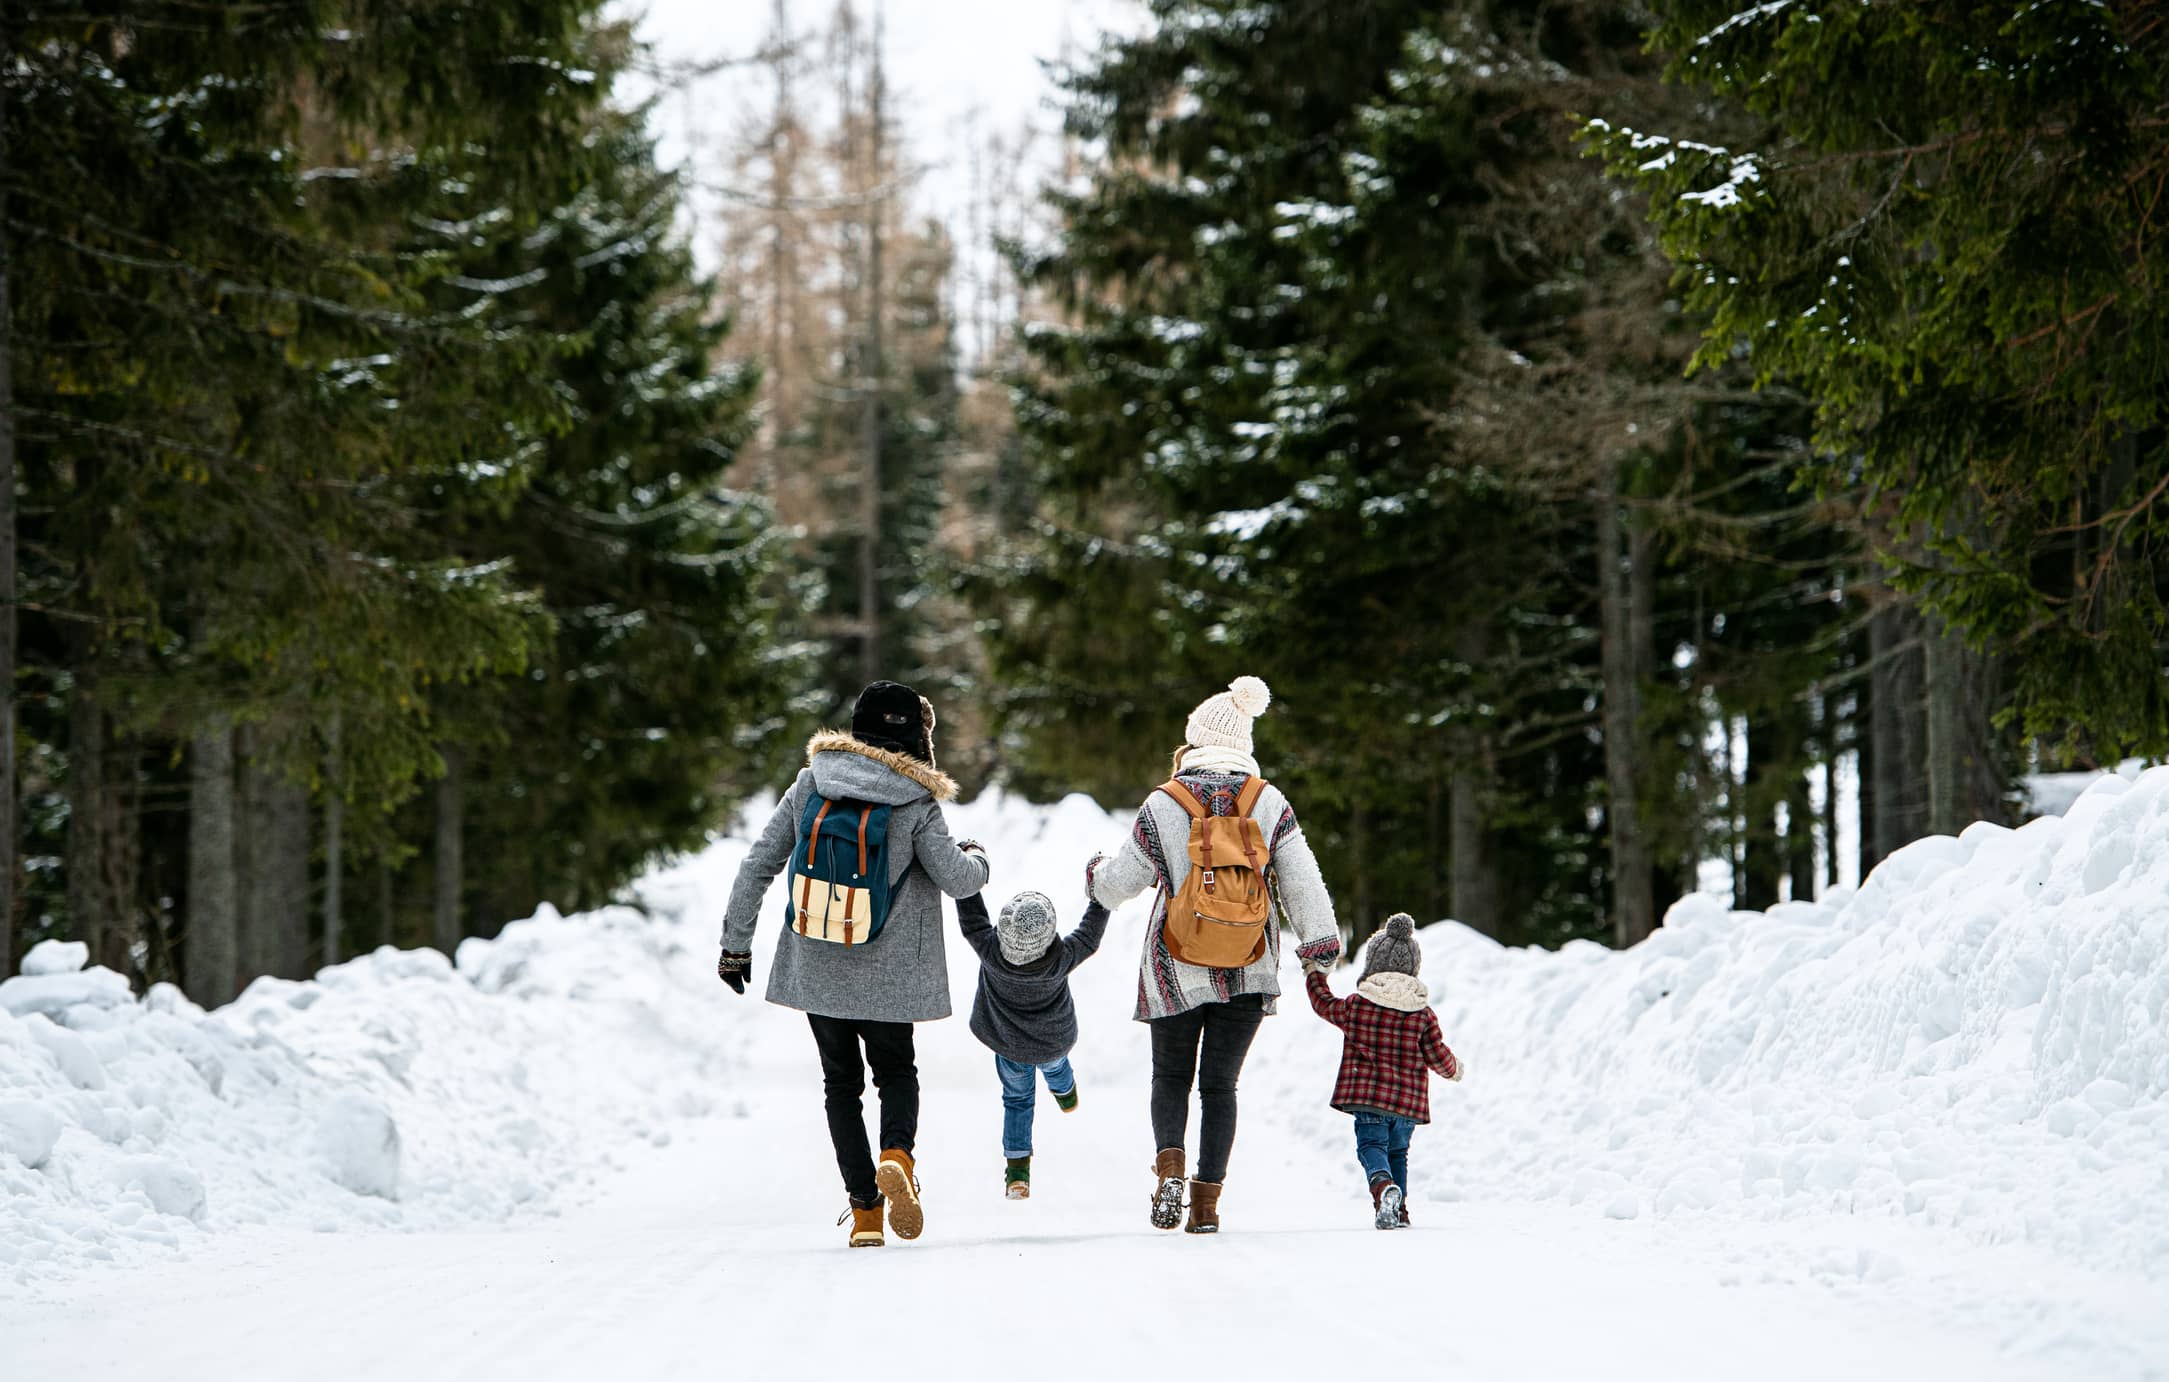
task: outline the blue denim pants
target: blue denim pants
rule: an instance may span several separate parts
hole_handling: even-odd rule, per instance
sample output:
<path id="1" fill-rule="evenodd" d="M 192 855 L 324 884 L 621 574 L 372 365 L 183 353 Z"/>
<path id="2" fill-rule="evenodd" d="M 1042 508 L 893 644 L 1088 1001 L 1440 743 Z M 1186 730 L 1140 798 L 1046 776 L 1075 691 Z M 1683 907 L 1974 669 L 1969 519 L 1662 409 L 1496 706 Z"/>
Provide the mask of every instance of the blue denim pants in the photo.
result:
<path id="1" fill-rule="evenodd" d="M 1075 1079 L 1066 1056 L 1038 1066 L 1017 1062 L 996 1054 L 995 1061 L 1002 1088 L 1004 1155 L 1011 1158 L 1028 1157 L 1032 1151 L 1032 1131 L 1038 1079 L 1042 1075 L 1050 1092 L 1065 1095 L 1075 1087 Z"/>
<path id="2" fill-rule="evenodd" d="M 1369 1112 L 1359 1112 L 1353 1115 L 1358 1159 L 1364 1171 L 1367 1182 L 1381 1174 L 1388 1174 L 1406 1197 L 1409 1190 L 1407 1158 L 1410 1143 L 1417 1124 L 1411 1119 Z"/>

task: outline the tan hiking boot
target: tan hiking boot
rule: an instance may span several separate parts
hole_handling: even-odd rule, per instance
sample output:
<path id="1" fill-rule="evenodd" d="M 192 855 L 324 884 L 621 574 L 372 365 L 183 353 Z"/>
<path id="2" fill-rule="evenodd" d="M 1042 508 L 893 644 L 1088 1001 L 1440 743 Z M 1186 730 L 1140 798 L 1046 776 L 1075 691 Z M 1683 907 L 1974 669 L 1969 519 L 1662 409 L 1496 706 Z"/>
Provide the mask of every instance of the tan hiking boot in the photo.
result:
<path id="1" fill-rule="evenodd" d="M 914 1240 L 923 1230 L 923 1213 L 912 1153 L 894 1148 L 883 1150 L 876 1172 L 877 1183 L 888 1204 L 888 1225 L 901 1240 Z"/>
<path id="2" fill-rule="evenodd" d="M 1172 1231 L 1179 1225 L 1183 1208 L 1183 1193 L 1186 1175 L 1186 1156 L 1183 1147 L 1161 1149 L 1157 1154 L 1154 1169 L 1156 1188 L 1151 1200 L 1151 1222 L 1155 1228 Z"/>
<path id="3" fill-rule="evenodd" d="M 886 1245 L 883 1230 L 883 1208 L 879 1203 L 863 1208 L 853 1203 L 837 1221 L 839 1226 L 849 1219 L 852 1225 L 848 1243 L 851 1248 L 880 1247 Z"/>
<path id="4" fill-rule="evenodd" d="M 1184 1230 L 1191 1234 L 1213 1234 L 1219 1231 L 1220 1224 L 1217 1208 L 1223 1184 L 1192 1180 L 1189 1185 L 1191 1195 L 1188 1220 Z"/>

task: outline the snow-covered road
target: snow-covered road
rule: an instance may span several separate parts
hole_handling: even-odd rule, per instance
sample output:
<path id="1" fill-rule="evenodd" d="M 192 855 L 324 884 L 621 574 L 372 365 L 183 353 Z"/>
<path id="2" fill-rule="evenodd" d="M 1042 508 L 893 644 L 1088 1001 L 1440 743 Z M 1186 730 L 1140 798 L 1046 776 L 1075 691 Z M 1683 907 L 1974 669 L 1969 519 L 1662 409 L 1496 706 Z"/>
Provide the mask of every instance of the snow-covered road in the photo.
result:
<path id="1" fill-rule="evenodd" d="M 762 1008 L 749 1013 L 773 1062 L 739 1089 L 733 1114 L 696 1124 L 664 1150 L 642 1149 L 599 1201 L 544 1227 L 412 1234 L 248 1232 L 211 1245 L 187 1262 L 105 1275 L 0 1304 L 7 1377 L 30 1379 L 389 1379 L 801 1378 L 1140 1377 L 1211 1349 L 1244 1357 L 1246 1376 L 1295 1377 L 1413 1366 L 1463 1382 L 1582 1377 L 1693 1379 L 2045 1379 L 2142 1377 L 2169 1356 L 2169 1325 L 2145 1288 L 2093 1279 L 2016 1249 L 1990 1254 L 1905 1225 L 1619 1221 L 1563 1206 L 1417 1201 L 1415 1232 L 1372 1231 L 1354 1171 L 1277 1146 L 1266 1119 L 1254 1117 L 1225 1200 L 1229 1230 L 1216 1240 L 1158 1233 L 1145 1224 L 1144 1088 L 1136 1079 L 1085 1083 L 1086 1103 L 1068 1118 L 1043 1101 L 1034 1200 L 1004 1201 L 992 1142 L 999 1109 L 957 1022 L 931 1029 L 922 1156 L 930 1223 L 922 1240 L 865 1253 L 844 1250 L 810 1054 L 790 1015 Z M 1268 1025 L 1255 1059 L 1271 1063 L 1308 1033 L 1287 1018 Z M 1876 1261 L 1905 1262 L 1903 1272 L 1877 1280 Z"/>
<path id="2" fill-rule="evenodd" d="M 1393 1372 L 1474 1382 L 1520 1379 L 2169 1379 L 2169 770 L 2090 790 L 2067 821 L 1923 842 L 1887 862 L 1858 894 L 1751 916 L 1696 903 L 1635 951 L 1506 952 L 1452 925 L 1420 932 L 1445 1033 L 1473 1073 L 1433 1092 L 1436 1121 L 1413 1146 L 1413 1233 L 1373 1231 L 1345 1117 L 1325 1107 L 1339 1044 L 1297 999 L 1264 1026 L 1244 1075 L 1244 1117 L 1217 1239 L 1147 1227 L 1146 1033 L 1129 1019 L 1143 908 L 1118 911 L 1102 955 L 1078 971 L 1080 1111 L 1041 1106 L 1032 1201 L 1003 1200 L 995 1076 L 961 1018 L 920 1028 L 927 1235 L 874 1252 L 846 1251 L 812 1045 L 800 1015 L 725 993 L 713 978 L 714 921 L 743 839 L 657 875 L 642 890 L 655 916 L 544 917 L 463 947 L 456 970 L 428 952 L 380 952 L 303 984 L 264 983 L 226 1011 L 203 1015 L 169 992 L 138 1004 L 93 973 L 11 981 L 0 1001 L 0 1381 L 47 1380 L 762 1378 L 1157 1377 L 1218 1354 L 1247 1377 Z M 1123 823 L 1079 800 L 1037 809 L 991 797 L 956 811 L 995 859 L 994 902 L 1027 885 L 1061 896 Z M 969 1003 L 971 958 L 951 944 L 957 1007 Z M 363 1130 L 398 1128 L 389 1154 Z"/>

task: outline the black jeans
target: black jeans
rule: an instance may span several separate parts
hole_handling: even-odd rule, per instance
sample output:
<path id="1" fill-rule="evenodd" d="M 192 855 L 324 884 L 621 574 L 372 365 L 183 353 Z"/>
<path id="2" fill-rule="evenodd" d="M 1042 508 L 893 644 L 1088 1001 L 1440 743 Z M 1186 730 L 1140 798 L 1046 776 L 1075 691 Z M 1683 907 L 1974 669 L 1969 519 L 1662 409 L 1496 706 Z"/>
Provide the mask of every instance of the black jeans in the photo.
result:
<path id="1" fill-rule="evenodd" d="M 1201 1138 L 1194 1179 L 1216 1184 L 1224 1181 L 1237 1123 L 1237 1082 L 1244 1060 L 1264 1015 L 1264 996 L 1251 993 L 1220 1003 L 1208 1003 L 1182 1014 L 1150 1021 L 1153 1069 L 1150 1108 L 1157 1148 L 1185 1147 L 1190 1095 L 1194 1080 L 1202 1107 Z"/>
<path id="2" fill-rule="evenodd" d="M 880 1148 L 913 1151 L 919 1110 L 919 1085 L 915 1062 L 913 1026 L 909 1023 L 840 1019 L 808 1014 L 821 1059 L 827 1120 L 839 1170 L 850 1197 L 865 1208 L 881 1203 L 872 1153 L 868 1145 L 861 1101 L 868 1066 L 879 1097 Z"/>

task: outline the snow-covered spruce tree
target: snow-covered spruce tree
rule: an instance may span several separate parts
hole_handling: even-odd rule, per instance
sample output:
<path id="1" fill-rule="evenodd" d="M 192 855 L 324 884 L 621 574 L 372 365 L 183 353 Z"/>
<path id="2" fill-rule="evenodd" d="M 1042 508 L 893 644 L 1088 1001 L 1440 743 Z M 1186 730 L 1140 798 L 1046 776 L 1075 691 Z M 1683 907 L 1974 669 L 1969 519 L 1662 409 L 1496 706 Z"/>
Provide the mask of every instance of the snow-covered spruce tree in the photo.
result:
<path id="1" fill-rule="evenodd" d="M 698 277 L 674 223 L 680 203 L 678 182 L 658 169 L 642 111 L 600 114 L 591 135 L 603 157 L 578 193 L 532 228 L 500 237 L 470 275 L 509 283 L 504 307 L 517 326 L 572 342 L 550 371 L 570 410 L 563 431 L 536 441 L 524 484 L 500 506 L 479 493 L 438 507 L 449 546 L 471 567 L 504 566 L 550 620 L 522 676 L 481 680 L 449 693 L 453 714 L 439 723 L 460 752 L 457 833 L 468 868 L 452 886 L 458 932 L 525 915 L 545 899 L 565 909 L 602 903 L 658 851 L 696 846 L 732 790 L 749 791 L 788 766 L 804 727 L 786 708 L 811 671 L 777 648 L 766 578 L 777 540 L 763 508 L 723 483 L 750 431 L 754 373 L 710 364 L 728 327 L 711 312 L 711 284 Z M 396 877 L 395 923 L 404 937 L 427 937 L 437 877 L 440 797 L 433 810 L 406 810 L 392 826 L 417 867 Z M 375 940 L 381 913 L 355 920 L 357 940 Z"/>
<path id="2" fill-rule="evenodd" d="M 67 863 L 64 892 L 15 911 L 21 924 L 80 932 L 118 969 L 175 975 L 215 1001 L 252 973 L 307 963 L 307 821 L 291 800 L 334 706 L 344 719 L 355 791 L 396 796 L 435 762 L 426 720 L 430 685 L 520 661 L 535 618 L 499 572 L 464 570 L 418 541 L 403 479 L 517 461 L 519 441 L 560 411 L 537 366 L 552 346 L 499 328 L 480 290 L 455 314 L 431 295 L 447 261 L 408 253 L 415 218 L 442 217 L 478 168 L 506 200 L 477 212 L 518 221 L 585 157 L 578 137 L 598 92 L 579 62 L 585 4 L 568 0 L 509 15 L 479 5 L 382 5 L 356 30 L 334 4 L 264 8 L 130 3 L 87 22 L 78 9 L 11 6 L 4 179 L 15 454 L 6 460 L 23 493 L 26 684 L 67 704 L 66 755 L 53 759 L 69 795 Z M 246 725 L 238 773 L 205 772 L 188 789 L 233 818 L 264 802 L 272 817 L 238 823 L 234 849 L 197 851 L 186 870 L 166 867 L 171 837 L 146 838 L 148 765 L 193 742 L 210 764 L 235 759 L 235 725 Z M 150 899 L 201 894 L 221 915 L 166 915 Z"/>
<path id="3" fill-rule="evenodd" d="M 1300 796 L 1359 932 L 1387 895 L 1520 938 L 1643 934 L 1713 832 L 1670 827 L 1740 803 L 1690 766 L 1703 752 L 1706 699 L 1682 689 L 1665 707 L 1694 709 L 1659 736 L 1650 685 L 1692 682 L 1670 654 L 1718 613 L 1698 601 L 1690 570 L 1740 533 L 1715 521 L 1733 467 L 1767 467 L 1780 428 L 1764 405 L 1678 378 L 1694 343 L 1667 291 L 1669 268 L 1637 214 L 1576 152 L 1569 112 L 1678 103 L 1643 58 L 1633 10 L 1605 4 L 1302 7 L 1191 3 L 1158 6 L 1159 30 L 1111 49 L 1072 82 L 1074 132 L 1110 153 L 1086 190 L 1055 200 L 1066 227 L 1058 250 L 1029 268 L 1071 313 L 1064 327 L 1036 332 L 1019 417 L 1043 487 L 1041 532 L 985 583 L 1019 777 L 1031 789 L 1133 796 L 1165 754 L 1166 703 L 1209 690 L 1214 670 L 1238 663 L 1274 681 L 1279 704 L 1260 732 Z M 1763 568 L 1762 587 L 1799 585 L 1800 573 Z M 1729 441 L 1743 427 L 1771 448 Z"/>
<path id="4" fill-rule="evenodd" d="M 1966 816 L 1969 728 L 1949 712 L 1973 713 L 1955 689 L 1984 670 L 1940 625 L 2001 656 L 2024 730 L 2052 750 L 2093 761 L 2168 750 L 2169 438 L 2161 421 L 2169 368 L 2163 349 L 2163 186 L 2169 172 L 2169 12 L 2153 0 L 2074 5 L 1930 2 L 1888 6 L 1658 0 L 1656 42 L 1676 77 L 1756 121 L 1741 137 L 1709 134 L 1696 119 L 1596 126 L 1599 145 L 1620 176 L 1644 186 L 1690 305 L 1708 320 L 1700 362 L 1715 367 L 1744 352 L 1762 379 L 1795 387 L 1813 398 L 1828 487 L 1864 495 L 1896 584 L 1928 609 L 1930 814 L 1942 829 Z"/>

